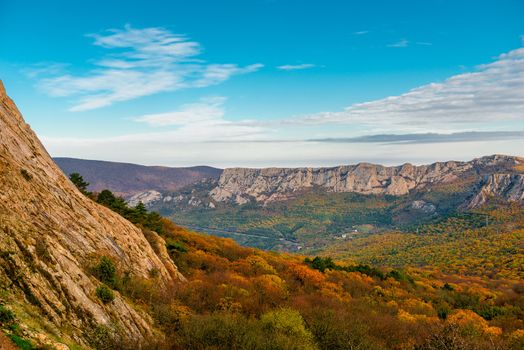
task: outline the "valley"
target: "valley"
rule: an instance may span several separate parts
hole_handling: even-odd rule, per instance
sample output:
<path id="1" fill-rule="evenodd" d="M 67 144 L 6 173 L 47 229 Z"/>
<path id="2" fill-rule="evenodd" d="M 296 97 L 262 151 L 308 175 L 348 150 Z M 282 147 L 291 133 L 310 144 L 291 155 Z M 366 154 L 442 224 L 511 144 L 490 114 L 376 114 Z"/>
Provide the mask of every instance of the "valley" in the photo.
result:
<path id="1" fill-rule="evenodd" d="M 524 211 L 521 204 L 520 157 L 489 156 L 462 165 L 470 176 L 456 177 L 452 181 L 434 182 L 401 194 L 326 191 L 324 185 L 304 188 L 271 201 L 252 199 L 244 203 L 212 199 L 220 179 L 178 179 L 192 184 L 164 193 L 158 184 L 155 200 L 146 204 L 128 201 L 108 189 L 92 190 L 79 172 L 68 178 L 53 162 L 0 84 L 0 337 L 5 348 L 40 349 L 268 349 L 435 349 L 443 343 L 458 349 L 520 349 L 524 343 L 523 321 Z M 135 191 L 155 180 L 137 173 Z M 158 214 L 155 210 L 175 221 L 204 233 L 193 232 Z M 99 183 L 94 172 L 88 180 Z M 503 171 L 511 176 L 489 175 Z"/>
<path id="2" fill-rule="evenodd" d="M 127 195 L 127 200 L 135 206 L 142 198 L 146 207 L 172 219 L 180 225 L 225 237 L 229 237 L 244 245 L 265 249 L 288 251 L 315 252 L 321 251 L 323 247 L 377 234 L 394 231 L 414 234 L 424 229 L 425 225 L 435 225 L 444 220 L 463 215 L 470 215 L 470 224 L 479 227 L 485 224 L 487 215 L 478 209 L 489 204 L 522 203 L 524 196 L 524 187 L 522 169 L 523 159 L 516 157 L 494 155 L 473 160 L 469 162 L 448 162 L 416 167 L 405 165 L 397 167 L 383 167 L 369 164 L 323 169 L 280 169 L 275 176 L 272 168 L 267 175 L 262 168 L 258 174 L 249 169 L 245 178 L 240 177 L 244 170 L 226 169 L 219 178 L 207 178 L 183 187 L 176 191 L 165 191 L 152 189 Z M 386 187 L 374 187 L 374 183 L 387 183 Z M 395 181 L 406 185 L 400 191 Z M 81 171 L 80 167 L 67 170 Z M 225 193 L 237 193 L 228 197 Z"/>

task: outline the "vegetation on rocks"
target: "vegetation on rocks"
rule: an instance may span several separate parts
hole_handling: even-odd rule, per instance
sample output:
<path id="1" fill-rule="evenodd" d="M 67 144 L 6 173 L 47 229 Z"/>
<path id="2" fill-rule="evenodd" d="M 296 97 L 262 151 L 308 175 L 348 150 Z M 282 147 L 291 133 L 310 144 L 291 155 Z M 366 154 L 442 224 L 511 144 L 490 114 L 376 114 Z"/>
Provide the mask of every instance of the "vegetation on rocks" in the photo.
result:
<path id="1" fill-rule="evenodd" d="M 96 290 L 96 294 L 99 299 L 105 304 L 112 302 L 115 298 L 113 291 L 105 284 L 101 284 Z"/>

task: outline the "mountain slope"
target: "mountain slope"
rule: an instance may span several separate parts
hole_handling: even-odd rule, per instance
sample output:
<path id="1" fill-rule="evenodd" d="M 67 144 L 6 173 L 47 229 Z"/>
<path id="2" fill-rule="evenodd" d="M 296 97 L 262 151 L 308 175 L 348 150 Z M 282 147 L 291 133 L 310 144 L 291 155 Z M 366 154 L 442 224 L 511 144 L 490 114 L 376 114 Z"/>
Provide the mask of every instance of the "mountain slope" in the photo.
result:
<path id="1" fill-rule="evenodd" d="M 110 189 L 120 195 L 128 197 L 137 193 L 147 191 L 175 191 L 182 187 L 195 183 L 208 178 L 217 179 L 220 175 L 222 170 L 215 168 L 205 166 L 201 166 L 184 168 L 176 168 L 156 166 L 147 166 L 125 163 L 67 158 L 53 158 L 58 166 L 68 175 L 74 172 L 80 173 L 86 181 L 90 183 L 89 189 L 92 191 L 100 191 L 104 189 Z"/>
<path id="2" fill-rule="evenodd" d="M 78 342 L 85 343 L 89 340 L 89 331 L 101 325 L 118 329 L 125 338 L 137 341 L 153 333 L 150 318 L 133 309 L 117 292 L 114 302 L 104 304 L 98 299 L 95 292 L 100 283 L 90 272 L 91 263 L 103 255 L 111 258 L 120 270 L 127 271 L 133 276 L 148 278 L 151 270 L 157 272 L 159 285 L 167 286 L 182 278 L 174 264 L 168 259 L 166 251 L 156 253 L 139 229 L 118 215 L 83 196 L 64 175 L 50 157 L 34 133 L 24 121 L 14 103 L 6 94 L 0 81 L 0 279 L 3 286 L 8 286 L 14 302 L 18 301 L 22 307 L 29 302 L 35 306 L 43 320 L 50 321 L 56 328 L 57 337 L 62 334 L 62 329 L 68 329 L 67 333 Z M 161 241 L 157 235 L 154 239 Z"/>

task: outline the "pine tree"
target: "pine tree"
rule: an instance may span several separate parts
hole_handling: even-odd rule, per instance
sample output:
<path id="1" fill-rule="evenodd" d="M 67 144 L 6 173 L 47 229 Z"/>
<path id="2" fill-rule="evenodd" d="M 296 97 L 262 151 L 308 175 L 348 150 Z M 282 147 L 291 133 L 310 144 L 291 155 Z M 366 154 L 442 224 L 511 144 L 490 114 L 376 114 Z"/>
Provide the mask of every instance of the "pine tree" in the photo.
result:
<path id="1" fill-rule="evenodd" d="M 78 173 L 74 172 L 69 175 L 69 178 L 74 185 L 86 196 L 90 196 L 92 194 L 87 189 L 89 185 L 89 183 L 85 181 L 84 180 L 82 176 Z"/>

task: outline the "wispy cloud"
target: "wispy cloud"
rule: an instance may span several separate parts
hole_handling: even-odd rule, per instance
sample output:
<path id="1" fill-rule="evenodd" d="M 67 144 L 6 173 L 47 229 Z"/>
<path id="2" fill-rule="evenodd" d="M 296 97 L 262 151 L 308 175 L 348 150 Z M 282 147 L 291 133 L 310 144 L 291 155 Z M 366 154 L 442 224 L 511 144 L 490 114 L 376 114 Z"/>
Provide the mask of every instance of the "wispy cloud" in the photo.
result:
<path id="1" fill-rule="evenodd" d="M 425 132 L 429 129 L 447 131 L 471 130 L 475 125 L 492 125 L 499 122 L 524 121 L 524 47 L 501 55 L 494 62 L 477 67 L 475 71 L 453 76 L 441 83 L 433 83 L 416 88 L 402 94 L 368 102 L 354 104 L 339 112 L 325 112 L 287 121 L 291 123 L 312 124 L 322 124 L 337 123 L 373 127 L 377 130 L 397 130 L 419 132 Z"/>
<path id="2" fill-rule="evenodd" d="M 223 119 L 225 113 L 223 105 L 226 99 L 225 97 L 213 97 L 209 98 L 203 98 L 197 103 L 183 105 L 180 109 L 170 112 L 155 114 L 150 114 L 134 118 L 135 121 L 147 123 L 152 126 L 188 125 L 186 124 L 214 121 Z"/>
<path id="3" fill-rule="evenodd" d="M 401 39 L 401 40 L 387 45 L 387 47 L 396 48 L 404 48 L 408 46 L 409 45 L 409 41 L 406 39 Z"/>
<path id="4" fill-rule="evenodd" d="M 264 66 L 259 63 L 241 67 L 235 64 L 210 64 L 198 58 L 203 50 L 198 42 L 189 40 L 186 36 L 173 33 L 163 28 L 154 28 L 136 29 L 126 25 L 124 29 L 112 29 L 102 34 L 91 34 L 87 36 L 94 39 L 94 45 L 110 50 L 108 54 L 94 61 L 95 67 L 82 75 L 54 75 L 41 79 L 38 84 L 41 89 L 53 97 L 77 96 L 78 102 L 69 109 L 73 111 L 84 111 L 111 105 L 116 102 L 125 101 L 161 92 L 187 88 L 196 88 L 219 84 L 234 75 L 254 72 Z"/>
<path id="5" fill-rule="evenodd" d="M 163 131 L 159 133 L 151 133 L 136 137 L 140 137 L 152 135 L 155 140 L 166 137 L 175 139 L 179 142 L 187 142 L 191 141 L 210 142 L 219 141 L 217 142 L 245 141 L 260 138 L 269 137 L 267 130 L 267 126 L 263 126 L 259 122 L 246 120 L 232 121 L 225 119 L 225 109 L 224 104 L 226 101 L 226 97 L 208 97 L 201 99 L 195 103 L 182 105 L 179 109 L 164 113 L 143 115 L 132 119 L 138 122 L 143 122 L 155 127 L 166 127 L 173 126 L 177 127 L 176 131 Z"/>
<path id="6" fill-rule="evenodd" d="M 288 71 L 297 70 L 301 70 L 308 69 L 316 67 L 316 65 L 314 64 L 299 64 L 295 65 L 282 65 L 277 67 L 277 69 L 282 70 Z"/>
<path id="7" fill-rule="evenodd" d="M 363 31 L 359 31 L 353 32 L 354 35 L 358 35 L 358 36 L 367 34 L 370 32 L 366 30 L 361 30 Z"/>
<path id="8" fill-rule="evenodd" d="M 311 139 L 306 141 L 315 142 L 351 143 L 372 143 L 389 144 L 402 143 L 409 144 L 463 142 L 494 141 L 503 141 L 519 139 L 524 140 L 524 131 L 472 131 L 468 132 L 462 132 L 445 134 L 433 133 L 394 134 L 386 134 L 368 135 L 356 137 L 342 138 L 333 138 Z"/>
<path id="9" fill-rule="evenodd" d="M 220 166 L 324 166 L 369 161 L 391 164 L 406 162 L 426 163 L 438 160 L 465 160 L 488 154 L 499 153 L 523 155 L 520 150 L 524 149 L 524 47 L 498 56 L 493 62 L 476 67 L 472 72 L 455 75 L 444 81 L 418 87 L 403 94 L 352 105 L 343 110 L 313 114 L 308 116 L 264 121 L 240 120 L 228 120 L 224 97 L 204 98 L 164 113 L 144 115 L 133 119 L 139 122 L 158 127 L 157 131 L 101 138 L 42 138 L 53 155 L 96 158 L 152 164 L 179 165 L 206 164 Z M 227 74 L 228 67 L 207 65 L 209 73 L 199 75 L 199 79 L 218 79 Z M 251 69 L 248 67 L 240 68 L 233 65 L 232 69 Z"/>

